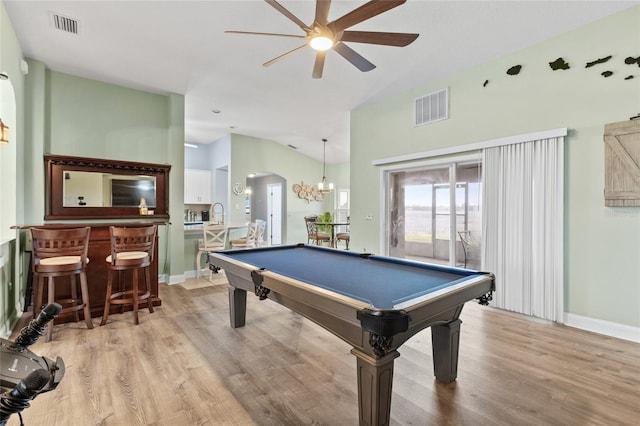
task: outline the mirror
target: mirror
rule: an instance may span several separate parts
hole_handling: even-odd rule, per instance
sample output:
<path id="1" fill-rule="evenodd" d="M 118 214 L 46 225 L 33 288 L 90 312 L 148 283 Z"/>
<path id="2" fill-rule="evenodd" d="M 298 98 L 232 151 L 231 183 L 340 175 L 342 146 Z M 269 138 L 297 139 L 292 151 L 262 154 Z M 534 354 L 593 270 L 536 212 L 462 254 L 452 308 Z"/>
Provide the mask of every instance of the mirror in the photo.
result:
<path id="1" fill-rule="evenodd" d="M 140 216 L 138 207 L 143 197 L 145 199 L 149 214 L 158 217 L 168 218 L 168 176 L 170 165 L 155 164 L 61 156 L 45 156 L 47 171 L 47 212 L 45 219 L 131 218 Z"/>
<path id="2" fill-rule="evenodd" d="M 85 206 L 90 207 L 139 207 L 141 198 L 145 198 L 148 207 L 154 208 L 156 204 L 156 180 L 154 176 L 136 176 L 107 173 L 64 170 L 63 193 L 63 207 Z"/>

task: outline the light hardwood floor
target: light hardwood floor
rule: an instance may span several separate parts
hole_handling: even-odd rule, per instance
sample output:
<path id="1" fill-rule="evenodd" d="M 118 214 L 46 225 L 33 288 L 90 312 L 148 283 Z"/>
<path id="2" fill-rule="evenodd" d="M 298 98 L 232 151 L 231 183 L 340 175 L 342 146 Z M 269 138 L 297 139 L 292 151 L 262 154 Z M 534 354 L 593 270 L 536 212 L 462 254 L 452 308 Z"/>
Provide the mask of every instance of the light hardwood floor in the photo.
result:
<path id="1" fill-rule="evenodd" d="M 229 328 L 227 286 L 219 278 L 216 286 L 207 285 L 206 280 L 190 280 L 184 285 L 160 286 L 162 305 L 152 314 L 142 310 L 138 327 L 133 325 L 131 313 L 110 316 L 108 325 L 87 330 L 83 322 L 55 326 L 52 342 L 40 341 L 29 348 L 36 353 L 53 358 L 60 355 L 66 363 L 66 374 L 57 390 L 38 396 L 23 413 L 26 426 L 55 425 L 357 425 L 356 360 L 349 352 L 349 346 L 322 328 L 271 301 L 248 297 L 247 325 L 239 329 Z M 457 382 L 445 385 L 433 379 L 430 331 L 422 331 L 400 348 L 401 357 L 396 359 L 391 412 L 392 425 L 637 425 L 640 418 L 640 344 L 614 339 L 469 303 L 464 308 Z M 18 425 L 18 417 L 14 415 L 7 424 Z"/>

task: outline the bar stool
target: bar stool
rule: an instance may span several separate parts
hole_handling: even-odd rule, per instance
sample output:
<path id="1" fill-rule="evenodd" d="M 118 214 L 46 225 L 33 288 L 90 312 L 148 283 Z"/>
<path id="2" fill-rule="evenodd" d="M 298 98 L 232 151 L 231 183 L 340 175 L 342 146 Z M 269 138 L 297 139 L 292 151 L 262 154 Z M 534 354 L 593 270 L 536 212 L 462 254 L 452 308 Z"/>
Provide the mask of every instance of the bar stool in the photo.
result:
<path id="1" fill-rule="evenodd" d="M 105 259 L 109 266 L 107 286 L 103 316 L 100 325 L 105 325 L 109 316 L 111 305 L 119 305 L 123 308 L 127 305 L 132 305 L 135 325 L 139 324 L 138 311 L 140 304 L 146 300 L 150 314 L 154 312 L 151 298 L 151 281 L 149 267 L 153 261 L 155 241 L 157 233 L 157 225 L 137 227 L 110 227 L 111 245 L 111 254 Z M 125 282 L 125 275 L 126 271 L 132 271 L 131 288 L 127 289 Z M 113 292 L 114 273 L 117 273 L 120 286 L 119 291 Z M 144 288 L 140 288 L 139 272 L 142 268 L 144 279 Z"/>
<path id="2" fill-rule="evenodd" d="M 201 271 L 201 255 L 203 254 L 207 255 L 209 252 L 216 251 L 225 250 L 228 242 L 227 235 L 227 228 L 223 225 L 214 225 L 211 224 L 207 225 L 203 225 L 203 239 L 202 244 L 199 245 L 196 260 L 196 278 L 199 278 Z M 212 270 L 209 268 L 209 281 L 212 281 Z"/>
<path id="3" fill-rule="evenodd" d="M 258 244 L 258 240 L 260 225 L 256 220 L 256 222 L 247 224 L 247 234 L 243 237 L 236 239 L 230 240 L 231 248 L 244 247 L 256 247 Z"/>
<path id="4" fill-rule="evenodd" d="M 33 276 L 36 281 L 36 297 L 34 303 L 34 319 L 38 315 L 43 306 L 45 278 L 48 282 L 48 303 L 56 302 L 63 306 L 60 314 L 74 312 L 75 322 L 79 321 L 78 311 L 83 310 L 85 323 L 89 329 L 93 328 L 89 304 L 90 302 L 86 274 L 86 268 L 89 261 L 87 257 L 90 227 L 69 229 L 52 229 L 34 228 L 30 229 L 32 241 L 32 270 Z M 55 299 L 56 283 L 55 279 L 64 276 L 70 276 L 71 292 L 70 299 Z M 53 321 L 47 323 L 46 342 L 51 340 Z M 78 298 L 76 278 L 78 274 L 80 278 L 80 285 L 81 299 Z"/>

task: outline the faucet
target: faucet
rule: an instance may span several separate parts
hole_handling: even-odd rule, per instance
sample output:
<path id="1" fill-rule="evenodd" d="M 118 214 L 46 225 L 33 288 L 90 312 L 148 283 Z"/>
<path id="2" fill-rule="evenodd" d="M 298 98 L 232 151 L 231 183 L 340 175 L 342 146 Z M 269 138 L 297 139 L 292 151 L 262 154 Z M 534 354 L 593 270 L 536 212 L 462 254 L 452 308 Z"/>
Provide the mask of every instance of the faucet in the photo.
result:
<path id="1" fill-rule="evenodd" d="M 214 223 L 219 224 L 224 224 L 224 207 L 222 203 L 218 202 L 217 202 L 212 205 L 212 215 L 211 219 Z M 220 206 L 220 210 L 218 213 L 216 210 L 216 206 Z M 216 218 L 219 213 L 220 217 L 220 220 L 216 220 Z"/>

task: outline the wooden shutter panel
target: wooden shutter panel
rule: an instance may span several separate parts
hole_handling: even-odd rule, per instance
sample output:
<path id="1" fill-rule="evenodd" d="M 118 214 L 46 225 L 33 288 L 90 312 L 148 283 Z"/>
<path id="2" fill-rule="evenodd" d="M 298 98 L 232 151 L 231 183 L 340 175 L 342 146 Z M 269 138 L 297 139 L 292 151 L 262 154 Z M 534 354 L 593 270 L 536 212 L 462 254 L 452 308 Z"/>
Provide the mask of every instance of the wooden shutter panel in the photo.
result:
<path id="1" fill-rule="evenodd" d="M 640 206 L 640 119 L 621 122 L 606 124 L 604 133 L 605 151 L 605 185 L 604 194 L 606 206 Z"/>

